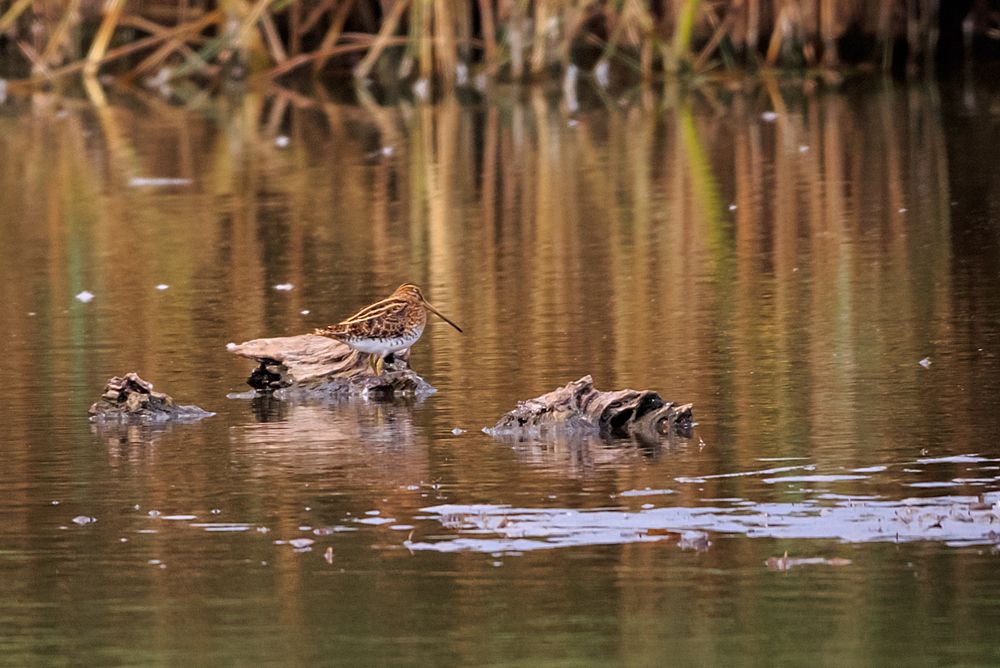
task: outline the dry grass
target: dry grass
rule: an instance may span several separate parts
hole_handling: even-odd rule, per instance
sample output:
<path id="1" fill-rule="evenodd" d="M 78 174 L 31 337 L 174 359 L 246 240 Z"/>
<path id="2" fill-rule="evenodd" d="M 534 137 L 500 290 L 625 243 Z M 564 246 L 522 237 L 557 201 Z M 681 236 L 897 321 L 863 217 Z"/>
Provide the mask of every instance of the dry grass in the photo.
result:
<path id="1" fill-rule="evenodd" d="M 390 84 L 405 81 L 448 88 L 474 80 L 475 75 L 518 80 L 563 76 L 574 66 L 593 68 L 602 82 L 610 70 L 617 76 L 650 79 L 736 67 L 835 68 L 843 62 L 840 51 L 849 42 L 853 60 L 891 69 L 900 53 L 911 68 L 930 63 L 938 44 L 940 0 L 898 0 L 876 3 L 840 0 L 385 0 L 191 0 L 179 2 L 160 0 L 71 0 L 67 2 L 11 0 L 0 11 L 0 31 L 6 35 L 6 67 L 13 84 L 40 84 L 72 72 L 116 74 L 127 78 L 152 77 L 158 82 L 193 77 L 210 80 L 249 75 L 278 77 L 310 66 L 314 72 L 331 69 Z M 988 3 L 974 3 L 967 25 L 983 36 L 995 35 L 998 17 L 990 13 Z"/>

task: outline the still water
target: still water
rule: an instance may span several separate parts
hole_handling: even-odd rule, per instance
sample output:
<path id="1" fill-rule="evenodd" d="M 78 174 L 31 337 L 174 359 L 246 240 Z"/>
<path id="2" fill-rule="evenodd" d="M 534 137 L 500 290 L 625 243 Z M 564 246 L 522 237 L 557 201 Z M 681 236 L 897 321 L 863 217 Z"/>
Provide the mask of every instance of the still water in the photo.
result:
<path id="1" fill-rule="evenodd" d="M 473 665 L 994 664 L 1000 661 L 1000 563 L 993 535 L 949 506 L 995 503 L 1000 485 L 1000 174 L 996 169 L 1000 92 L 988 82 L 921 86 L 870 80 L 828 92 L 773 85 L 746 90 L 583 92 L 577 103 L 543 88 L 487 91 L 424 104 L 276 88 L 170 101 L 139 91 L 10 99 L 0 110 L 0 292 L 5 427 L 0 450 L 0 662 L 16 665 Z M 439 391 L 424 401 L 382 403 L 227 399 L 242 390 L 251 365 L 225 352 L 226 342 L 302 333 L 340 319 L 406 281 L 415 281 L 466 334 L 432 321 L 411 362 Z M 650 388 L 675 401 L 694 402 L 695 437 L 651 447 L 631 442 L 495 440 L 481 431 L 514 405 L 586 374 L 602 389 Z M 218 413 L 199 424 L 111 429 L 90 425 L 86 410 L 110 376 L 134 370 L 177 399 Z M 782 568 L 783 554 L 812 561 Z"/>

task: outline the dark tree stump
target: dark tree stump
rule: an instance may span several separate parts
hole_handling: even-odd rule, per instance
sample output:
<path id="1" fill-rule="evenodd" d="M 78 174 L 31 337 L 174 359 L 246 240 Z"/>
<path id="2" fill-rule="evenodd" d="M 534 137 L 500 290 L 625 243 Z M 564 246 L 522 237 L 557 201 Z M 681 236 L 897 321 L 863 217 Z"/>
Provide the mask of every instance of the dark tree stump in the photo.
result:
<path id="1" fill-rule="evenodd" d="M 592 377 L 588 375 L 561 388 L 527 401 L 520 401 L 514 409 L 506 414 L 491 428 L 483 430 L 494 436 L 530 437 L 548 434 L 597 433 L 607 438 L 636 436 L 645 440 L 654 440 L 673 435 L 691 437 L 694 424 L 691 404 L 681 405 L 665 401 L 655 392 L 626 389 L 612 392 L 604 392 L 594 389 Z"/>

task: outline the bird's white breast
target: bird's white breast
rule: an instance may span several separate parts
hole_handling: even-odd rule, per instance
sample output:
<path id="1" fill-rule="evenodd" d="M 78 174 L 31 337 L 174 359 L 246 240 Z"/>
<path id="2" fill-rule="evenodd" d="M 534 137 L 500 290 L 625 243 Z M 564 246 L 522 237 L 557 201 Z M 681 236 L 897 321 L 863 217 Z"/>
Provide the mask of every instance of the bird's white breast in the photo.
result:
<path id="1" fill-rule="evenodd" d="M 359 339 L 351 340 L 348 344 L 353 348 L 361 352 L 371 354 L 376 354 L 383 357 L 389 354 L 410 348 L 421 337 L 423 330 L 423 326 L 405 334 L 395 337 L 383 339 Z"/>

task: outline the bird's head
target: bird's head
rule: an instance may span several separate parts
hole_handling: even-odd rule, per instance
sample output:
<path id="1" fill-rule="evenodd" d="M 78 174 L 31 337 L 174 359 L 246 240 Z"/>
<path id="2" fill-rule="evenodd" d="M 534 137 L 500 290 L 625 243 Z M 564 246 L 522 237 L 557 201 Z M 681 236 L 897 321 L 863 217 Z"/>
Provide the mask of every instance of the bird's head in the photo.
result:
<path id="1" fill-rule="evenodd" d="M 435 314 L 461 333 L 462 329 L 439 311 L 429 302 L 425 298 L 420 288 L 416 285 L 412 283 L 404 283 L 395 290 L 394 296 L 415 300 L 423 305 L 428 310 Z"/>

